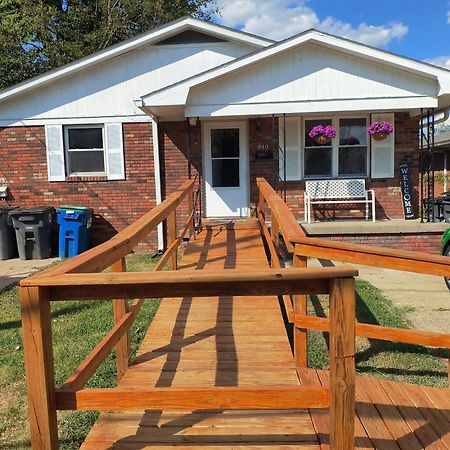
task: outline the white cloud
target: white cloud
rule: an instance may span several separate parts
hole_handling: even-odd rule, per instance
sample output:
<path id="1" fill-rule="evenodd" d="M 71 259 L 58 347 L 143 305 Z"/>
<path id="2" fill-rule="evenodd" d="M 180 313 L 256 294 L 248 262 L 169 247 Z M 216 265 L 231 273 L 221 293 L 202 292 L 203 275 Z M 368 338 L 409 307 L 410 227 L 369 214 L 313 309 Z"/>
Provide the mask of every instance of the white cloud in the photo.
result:
<path id="1" fill-rule="evenodd" d="M 298 0 L 294 6 L 292 0 L 267 0 L 263 1 L 257 0 L 216 0 L 222 14 L 216 19 L 225 25 L 241 29 L 244 31 L 277 40 L 281 40 L 310 28 L 314 28 L 374 46 L 383 47 L 394 39 L 401 39 L 407 32 L 409 28 L 401 23 L 395 22 L 378 26 L 362 23 L 355 29 L 351 24 L 343 22 L 333 17 L 327 17 L 321 21 L 313 9 L 306 5 L 308 0 Z"/>
<path id="2" fill-rule="evenodd" d="M 448 11 L 447 14 L 447 23 L 450 24 L 450 11 Z"/>
<path id="3" fill-rule="evenodd" d="M 443 67 L 450 70 L 450 56 L 442 56 L 438 57 L 426 59 L 424 61 L 428 63 Z"/>

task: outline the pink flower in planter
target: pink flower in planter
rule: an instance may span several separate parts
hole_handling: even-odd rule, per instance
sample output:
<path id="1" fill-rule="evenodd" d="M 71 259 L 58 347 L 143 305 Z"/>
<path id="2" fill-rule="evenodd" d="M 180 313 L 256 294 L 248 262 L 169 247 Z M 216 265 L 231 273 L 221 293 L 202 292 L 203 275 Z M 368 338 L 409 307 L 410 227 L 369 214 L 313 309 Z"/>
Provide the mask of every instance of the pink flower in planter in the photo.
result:
<path id="1" fill-rule="evenodd" d="M 394 129 L 391 123 L 386 121 L 379 121 L 372 123 L 369 127 L 367 131 L 370 136 L 372 136 L 376 134 L 383 134 L 387 135 L 391 134 L 394 130 Z"/>
<path id="2" fill-rule="evenodd" d="M 315 138 L 318 136 L 323 136 L 329 139 L 332 139 L 336 137 L 336 130 L 330 125 L 323 125 L 321 124 L 314 127 L 310 130 L 309 135 L 311 138 Z"/>

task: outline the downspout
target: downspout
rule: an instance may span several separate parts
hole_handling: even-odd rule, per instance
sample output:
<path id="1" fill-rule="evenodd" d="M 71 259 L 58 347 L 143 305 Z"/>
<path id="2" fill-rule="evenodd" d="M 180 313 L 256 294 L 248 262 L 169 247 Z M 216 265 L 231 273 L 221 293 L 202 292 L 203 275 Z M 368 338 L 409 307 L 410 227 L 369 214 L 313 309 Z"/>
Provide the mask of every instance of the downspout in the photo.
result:
<path id="1" fill-rule="evenodd" d="M 158 131 L 158 125 L 155 119 L 151 117 L 152 131 L 153 152 L 154 160 L 155 189 L 156 205 L 159 205 L 162 201 L 161 169 L 160 162 L 159 136 Z M 157 226 L 158 246 L 158 251 L 162 252 L 164 249 L 163 223 L 162 222 Z"/>

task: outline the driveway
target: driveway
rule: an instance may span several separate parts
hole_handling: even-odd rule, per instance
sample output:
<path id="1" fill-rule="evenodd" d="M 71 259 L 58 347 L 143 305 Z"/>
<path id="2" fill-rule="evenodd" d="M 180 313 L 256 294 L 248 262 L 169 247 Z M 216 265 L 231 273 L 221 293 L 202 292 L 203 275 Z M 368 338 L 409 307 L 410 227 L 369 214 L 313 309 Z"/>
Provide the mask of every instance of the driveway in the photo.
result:
<path id="1" fill-rule="evenodd" d="M 6 287 L 17 282 L 33 273 L 50 265 L 56 261 L 58 261 L 58 258 L 49 258 L 51 259 L 37 260 L 29 260 L 23 261 L 19 259 L 1 260 L 0 263 L 0 291 Z"/>

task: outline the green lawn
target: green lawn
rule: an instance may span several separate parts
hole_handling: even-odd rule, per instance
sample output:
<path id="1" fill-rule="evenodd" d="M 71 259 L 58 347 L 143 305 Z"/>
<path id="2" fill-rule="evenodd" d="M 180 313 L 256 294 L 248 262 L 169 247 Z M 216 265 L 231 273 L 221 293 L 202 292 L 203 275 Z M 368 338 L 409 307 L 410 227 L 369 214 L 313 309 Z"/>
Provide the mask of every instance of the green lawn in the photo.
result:
<path id="1" fill-rule="evenodd" d="M 30 447 L 27 420 L 26 391 L 25 387 L 18 291 L 18 287 L 12 287 L 0 293 L 2 312 L 0 319 L 0 449 L 26 449 Z M 111 302 L 100 301 L 96 302 L 56 302 L 52 304 L 54 353 L 56 364 L 56 383 L 60 385 L 113 325 Z M 400 380 L 436 386 L 447 386 L 447 376 L 444 351 L 401 344 L 396 344 L 357 338 L 357 368 L 359 373 L 367 373 L 394 380 Z M 357 280 L 357 316 L 359 321 L 397 327 L 411 327 L 404 317 L 405 311 L 397 308 L 369 283 Z M 74 449 L 78 447 L 97 417 L 96 413 L 84 412 L 64 412 L 59 414 L 61 449 Z M 312 331 L 309 335 L 309 363 L 311 367 L 326 368 L 328 364 L 327 335 Z M 132 330 L 132 348 L 135 353 L 158 306 L 158 301 L 150 301 L 145 303 Z M 87 386 L 102 387 L 115 386 L 115 368 L 113 353 L 97 371 Z M 147 270 L 155 263 L 147 255 L 133 255 L 128 260 L 129 270 Z M 326 297 L 310 297 L 309 313 L 320 315 L 327 311 L 328 305 Z"/>
<path id="2" fill-rule="evenodd" d="M 30 449 L 27 410 L 19 303 L 17 286 L 3 291 L 0 295 L 0 303 L 2 310 L 0 321 L 0 449 Z M 60 386 L 113 325 L 112 305 L 110 301 L 83 302 L 52 302 L 54 355 L 56 384 Z M 89 412 L 59 412 L 58 416 L 59 420 L 61 449 L 77 449 L 97 417 L 97 413 Z M 135 353 L 159 304 L 157 300 L 145 302 L 131 330 L 132 353 Z M 88 383 L 87 387 L 113 387 L 116 379 L 114 353 L 111 353 Z M 130 271 L 148 270 L 155 263 L 148 255 L 134 255 L 128 258 L 128 267 Z"/>
<path id="3" fill-rule="evenodd" d="M 392 380 L 432 386 L 448 387 L 447 372 L 448 351 L 440 349 L 361 338 L 357 337 L 356 346 L 356 360 L 357 372 L 361 374 L 367 374 Z M 356 315 L 359 322 L 382 325 L 387 327 L 404 328 L 413 328 L 412 324 L 404 317 L 407 310 L 396 307 L 376 288 L 365 280 L 357 280 Z M 328 335 L 320 332 L 308 332 L 308 339 L 309 355 L 308 362 L 310 367 L 321 368 L 327 368 L 329 363 L 328 356 Z M 328 313 L 328 298 L 324 296 L 310 296 L 308 304 L 308 314 L 322 316 Z"/>

